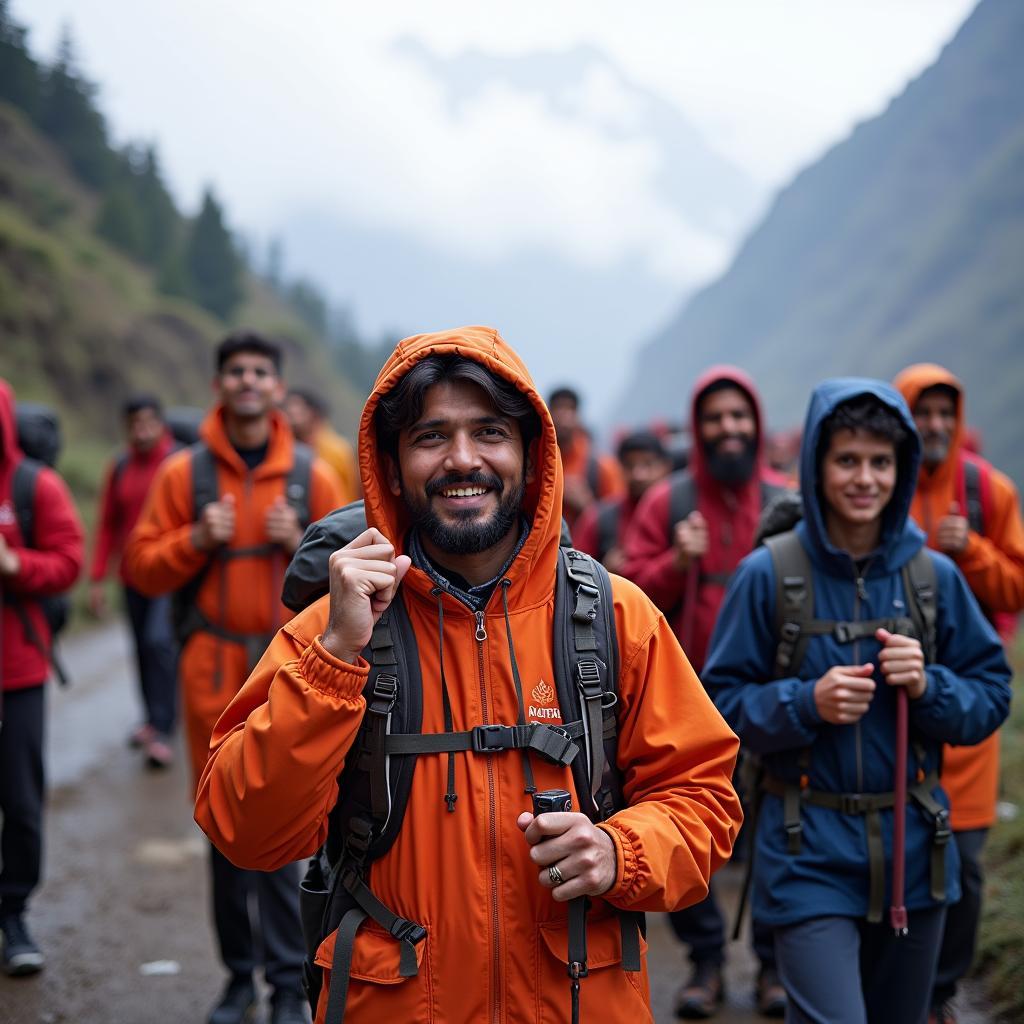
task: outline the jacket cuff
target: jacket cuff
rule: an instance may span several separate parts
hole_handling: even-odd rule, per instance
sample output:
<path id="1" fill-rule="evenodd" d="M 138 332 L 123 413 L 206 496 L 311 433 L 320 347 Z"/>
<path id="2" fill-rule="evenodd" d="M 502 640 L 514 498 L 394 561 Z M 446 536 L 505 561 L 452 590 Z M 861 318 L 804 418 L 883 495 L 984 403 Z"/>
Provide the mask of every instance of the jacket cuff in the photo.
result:
<path id="1" fill-rule="evenodd" d="M 641 871 L 642 848 L 639 838 L 635 832 L 622 828 L 613 821 L 599 823 L 596 827 L 605 832 L 613 841 L 616 851 L 616 877 L 612 887 L 600 896 L 606 900 L 627 904 L 638 898 L 644 883 L 645 873 Z"/>
<path id="2" fill-rule="evenodd" d="M 797 692 L 794 705 L 800 723 L 807 728 L 817 728 L 822 724 L 823 720 L 817 709 L 814 697 L 814 691 L 817 680 L 804 681 L 802 680 L 797 682 Z"/>
<path id="3" fill-rule="evenodd" d="M 350 664 L 337 659 L 324 648 L 318 635 L 301 656 L 298 665 L 301 676 L 311 687 L 326 695 L 352 701 L 360 697 L 369 674 L 369 665 L 361 656 L 356 664 Z"/>

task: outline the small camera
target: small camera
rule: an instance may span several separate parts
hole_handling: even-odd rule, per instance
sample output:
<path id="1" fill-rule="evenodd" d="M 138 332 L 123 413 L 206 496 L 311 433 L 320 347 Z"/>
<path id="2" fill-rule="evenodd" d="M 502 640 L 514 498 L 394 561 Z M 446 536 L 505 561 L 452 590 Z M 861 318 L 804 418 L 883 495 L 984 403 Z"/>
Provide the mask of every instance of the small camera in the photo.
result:
<path id="1" fill-rule="evenodd" d="M 567 791 L 560 789 L 550 789 L 533 793 L 533 812 L 535 816 L 545 813 L 554 812 L 572 812 L 572 797 Z"/>

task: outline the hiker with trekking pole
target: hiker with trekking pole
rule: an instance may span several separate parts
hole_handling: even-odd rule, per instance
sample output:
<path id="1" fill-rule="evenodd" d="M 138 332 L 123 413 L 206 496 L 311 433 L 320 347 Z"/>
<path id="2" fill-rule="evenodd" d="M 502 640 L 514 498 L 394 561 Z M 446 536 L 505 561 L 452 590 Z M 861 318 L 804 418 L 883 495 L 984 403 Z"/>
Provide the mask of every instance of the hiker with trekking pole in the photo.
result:
<path id="1" fill-rule="evenodd" d="M 693 442 L 688 468 L 651 487 L 640 501 L 626 534 L 624 575 L 636 582 L 664 612 L 699 676 L 715 619 L 731 574 L 751 548 L 762 508 L 783 490 L 783 480 L 763 463 L 764 420 L 754 382 L 737 367 L 717 366 L 700 375 L 692 391 L 690 417 Z M 705 901 L 671 915 L 672 928 L 680 941 L 688 945 L 692 969 L 676 998 L 675 1015 L 691 1020 L 713 1017 L 724 1000 L 725 921 L 713 891 Z M 754 1001 L 760 1013 L 780 1018 L 785 1011 L 785 995 L 776 975 L 771 933 L 753 921 L 753 947 L 759 963 Z"/>
<path id="2" fill-rule="evenodd" d="M 302 891 L 307 988 L 318 1024 L 396 1021 L 651 1023 L 642 913 L 671 910 L 704 898 L 711 873 L 728 859 L 742 814 L 731 780 L 738 743 L 710 702 L 662 615 L 635 586 L 563 542 L 562 475 L 554 422 L 520 358 L 493 328 L 466 327 L 404 339 L 384 366 L 362 415 L 358 442 L 365 499 L 311 526 L 289 569 L 284 597 L 299 613 L 281 631 L 216 728 L 196 804 L 197 822 L 232 862 L 262 871 L 311 855 Z"/>
<path id="3" fill-rule="evenodd" d="M 789 1001 L 787 1021 L 838 1024 L 925 1024 L 947 906 L 960 898 L 959 861 L 940 775 L 942 743 L 974 744 L 993 732 L 1008 714 L 1010 672 L 1000 642 L 951 559 L 924 547 L 924 534 L 908 517 L 921 457 L 921 443 L 905 401 L 882 381 L 851 378 L 826 381 L 814 390 L 808 411 L 800 459 L 803 518 L 794 529 L 770 537 L 739 566 L 723 603 L 704 668 L 703 682 L 744 745 L 761 756 L 763 797 L 756 825 L 752 913 L 773 929 L 777 962 Z"/>

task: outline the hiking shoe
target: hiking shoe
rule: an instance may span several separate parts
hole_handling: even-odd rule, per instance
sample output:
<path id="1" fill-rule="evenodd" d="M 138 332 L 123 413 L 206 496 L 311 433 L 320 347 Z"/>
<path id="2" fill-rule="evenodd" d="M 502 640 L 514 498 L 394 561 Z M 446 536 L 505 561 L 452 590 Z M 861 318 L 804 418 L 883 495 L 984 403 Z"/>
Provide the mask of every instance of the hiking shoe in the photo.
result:
<path id="1" fill-rule="evenodd" d="M 787 996 L 776 971 L 770 968 L 763 968 L 759 974 L 756 987 L 756 1005 L 759 1013 L 765 1017 L 776 1018 L 783 1018 L 786 1012 Z"/>
<path id="2" fill-rule="evenodd" d="M 228 984 L 221 999 L 208 1018 L 208 1024 L 244 1024 L 254 1019 L 256 1007 L 256 992 L 252 980 L 248 978 L 232 979 Z"/>
<path id="3" fill-rule="evenodd" d="M 3 937 L 2 967 L 5 973 L 11 976 L 26 976 L 40 972 L 44 965 L 44 957 L 28 931 L 21 914 L 13 914 L 0 919 L 0 931 Z"/>
<path id="4" fill-rule="evenodd" d="M 134 749 L 142 749 L 153 739 L 157 736 L 156 730 L 150 724 L 141 724 L 132 731 L 128 738 L 128 746 Z"/>
<path id="5" fill-rule="evenodd" d="M 174 752 L 164 736 L 155 733 L 153 738 L 145 745 L 147 767 L 157 770 L 167 769 L 173 765 L 174 759 Z"/>
<path id="6" fill-rule="evenodd" d="M 310 1013 L 308 1001 L 300 993 L 290 990 L 276 990 L 272 999 L 272 1004 L 270 1024 L 310 1024 Z"/>
<path id="7" fill-rule="evenodd" d="M 716 1013 L 724 999 L 724 984 L 720 965 L 712 963 L 696 964 L 690 978 L 680 991 L 676 1003 L 675 1013 L 677 1017 L 685 1019 L 708 1019 Z"/>

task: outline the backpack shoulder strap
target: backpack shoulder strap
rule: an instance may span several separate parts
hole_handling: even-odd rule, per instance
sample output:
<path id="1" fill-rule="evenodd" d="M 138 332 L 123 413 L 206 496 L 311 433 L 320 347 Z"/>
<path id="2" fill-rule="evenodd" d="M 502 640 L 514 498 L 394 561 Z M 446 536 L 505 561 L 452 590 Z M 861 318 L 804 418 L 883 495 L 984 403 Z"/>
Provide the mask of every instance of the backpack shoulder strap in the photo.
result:
<path id="1" fill-rule="evenodd" d="M 598 551 L 597 556 L 598 560 L 602 561 L 609 551 L 616 546 L 622 509 L 619 499 L 609 499 L 599 504 L 596 518 Z"/>
<path id="2" fill-rule="evenodd" d="M 596 821 L 603 820 L 621 805 L 621 789 L 615 757 L 617 725 L 614 709 L 618 699 L 619 658 L 610 577 L 601 564 L 581 551 L 561 548 L 557 572 L 553 632 L 553 655 L 556 689 L 563 714 L 579 714 L 583 727 L 584 756 L 571 763 L 581 811 Z"/>
<path id="3" fill-rule="evenodd" d="M 585 474 L 588 486 L 595 497 L 600 497 L 600 468 L 598 456 L 591 451 L 588 455 Z"/>
<path id="4" fill-rule="evenodd" d="M 689 470 L 683 470 L 671 475 L 669 479 L 669 504 L 668 531 L 670 538 L 676 524 L 686 519 L 688 515 L 696 509 L 698 500 L 696 482 Z"/>
<path id="5" fill-rule="evenodd" d="M 971 459 L 963 458 L 961 463 L 963 472 L 966 506 L 965 513 L 970 529 L 976 533 L 983 535 L 985 526 L 984 520 L 983 481 L 983 470 L 980 464 Z"/>
<path id="6" fill-rule="evenodd" d="M 766 539 L 764 543 L 771 554 L 775 576 L 775 621 L 777 644 L 775 664 L 775 679 L 796 673 L 803 659 L 810 637 L 804 627 L 814 619 L 814 594 L 812 565 L 796 531 L 791 530 Z"/>
<path id="7" fill-rule="evenodd" d="M 189 447 L 192 484 L 192 515 L 195 520 L 206 505 L 218 500 L 219 494 L 217 475 L 216 459 L 213 452 L 205 442 L 199 441 Z"/>
<path id="8" fill-rule="evenodd" d="M 294 445 L 292 466 L 286 482 L 286 500 L 295 508 L 300 525 L 304 528 L 310 524 L 310 492 L 312 467 L 315 455 L 309 446 L 297 441 Z"/>
<path id="9" fill-rule="evenodd" d="M 922 546 L 912 559 L 903 566 L 902 573 L 906 594 L 908 599 L 910 616 L 924 651 L 926 664 L 934 664 L 937 656 L 937 578 L 935 564 L 926 546 Z"/>
<path id="10" fill-rule="evenodd" d="M 43 467 L 42 463 L 26 457 L 21 459 L 15 466 L 12 481 L 12 498 L 19 530 L 26 547 L 34 547 L 34 503 L 38 476 Z"/>

